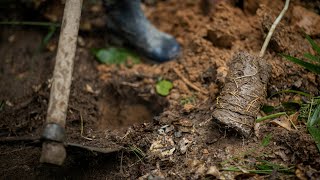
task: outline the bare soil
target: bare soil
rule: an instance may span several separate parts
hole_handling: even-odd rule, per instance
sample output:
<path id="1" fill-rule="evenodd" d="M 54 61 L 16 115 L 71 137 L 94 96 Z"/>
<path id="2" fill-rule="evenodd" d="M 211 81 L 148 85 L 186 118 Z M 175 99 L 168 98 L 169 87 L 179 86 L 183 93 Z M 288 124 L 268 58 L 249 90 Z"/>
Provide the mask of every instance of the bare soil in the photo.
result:
<path id="1" fill-rule="evenodd" d="M 46 46 L 39 50 L 41 42 L 47 33 L 46 27 L 28 26 L 0 25 L 0 99 L 5 102 L 0 111 L 0 179 L 162 179 L 318 179 L 320 175 L 320 155 L 314 141 L 308 133 L 303 119 L 295 124 L 291 131 L 269 121 L 256 124 L 254 134 L 247 138 L 222 127 L 212 119 L 212 115 L 217 103 L 217 98 L 224 84 L 232 56 L 241 51 L 246 51 L 252 54 L 258 54 L 268 29 L 283 7 L 284 1 L 261 0 L 257 1 L 231 1 L 167 0 L 142 5 L 147 16 L 158 28 L 175 36 L 184 49 L 181 56 L 174 61 L 162 64 L 155 64 L 145 59 L 142 63 L 131 67 L 99 64 L 91 53 L 91 49 L 106 47 L 118 42 L 115 37 L 104 30 L 105 13 L 101 3 L 86 2 L 84 6 L 81 29 L 79 36 L 67 120 L 67 142 L 117 151 L 106 154 L 73 147 L 67 147 L 68 157 L 63 167 L 55 167 L 39 163 L 41 143 L 35 139 L 40 136 L 45 120 L 58 37 L 57 32 Z M 267 90 L 268 97 L 275 92 L 286 89 L 293 89 L 319 95 L 320 77 L 282 58 L 278 53 L 285 53 L 300 57 L 307 52 L 313 51 L 304 37 L 304 31 L 319 43 L 320 31 L 319 1 L 305 1 L 293 0 L 289 10 L 272 39 L 265 58 L 272 68 Z M 39 21 L 59 21 L 63 7 L 51 2 L 35 9 L 16 6 L 0 12 L 0 20 Z M 155 90 L 155 84 L 160 78 L 173 81 L 174 87 L 166 98 L 158 95 Z M 275 105 L 302 98 L 294 94 L 280 94 L 265 100 L 264 104 Z M 265 162 L 272 163 L 287 168 L 286 172 L 274 168 L 267 174 L 260 174 L 252 171 Z M 270 142 L 265 145 L 261 145 L 265 137 L 270 137 Z M 184 80 L 191 81 L 193 87 Z"/>

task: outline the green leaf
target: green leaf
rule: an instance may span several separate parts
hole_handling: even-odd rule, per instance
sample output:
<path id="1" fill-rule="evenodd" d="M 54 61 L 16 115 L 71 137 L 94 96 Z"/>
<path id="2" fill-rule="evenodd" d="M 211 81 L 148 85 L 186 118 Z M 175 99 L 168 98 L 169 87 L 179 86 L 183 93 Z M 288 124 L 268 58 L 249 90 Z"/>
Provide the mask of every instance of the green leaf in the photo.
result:
<path id="1" fill-rule="evenodd" d="M 172 88 L 173 88 L 173 86 L 172 82 L 166 80 L 163 80 L 159 81 L 156 85 L 156 92 L 161 95 L 163 96 L 167 96 Z"/>
<path id="2" fill-rule="evenodd" d="M 135 54 L 123 48 L 119 48 L 111 47 L 107 49 L 94 49 L 93 52 L 99 62 L 107 64 L 131 64 L 139 64 L 140 62 L 140 61 L 139 57 Z"/>
<path id="3" fill-rule="evenodd" d="M 312 116 L 310 116 L 312 117 L 308 119 L 307 125 L 311 127 L 312 126 L 314 126 L 320 123 L 320 103 L 315 109 Z"/>
<path id="4" fill-rule="evenodd" d="M 310 134 L 313 138 L 314 139 L 320 153 L 320 128 L 318 127 L 308 127 L 308 130 Z"/>
<path id="5" fill-rule="evenodd" d="M 309 53 L 305 53 L 304 56 L 306 58 L 317 63 L 320 63 L 320 57 L 316 56 L 313 55 Z"/>
<path id="6" fill-rule="evenodd" d="M 320 65 L 316 65 L 308 62 L 303 61 L 297 58 L 287 55 L 281 55 L 284 57 L 288 60 L 302 66 L 311 71 L 315 73 L 320 74 Z"/>
<path id="7" fill-rule="evenodd" d="M 306 35 L 306 39 L 308 40 L 312 47 L 317 53 L 318 54 L 320 55 L 320 47 L 316 44 L 314 40 L 312 40 L 310 36 Z"/>
<path id="8" fill-rule="evenodd" d="M 317 104 L 316 107 L 313 112 L 311 116 L 310 114 L 307 122 L 307 128 L 309 132 L 313 139 L 314 139 L 320 153 L 320 104 Z M 312 104 L 311 102 L 310 109 L 310 113 L 312 112 Z"/>

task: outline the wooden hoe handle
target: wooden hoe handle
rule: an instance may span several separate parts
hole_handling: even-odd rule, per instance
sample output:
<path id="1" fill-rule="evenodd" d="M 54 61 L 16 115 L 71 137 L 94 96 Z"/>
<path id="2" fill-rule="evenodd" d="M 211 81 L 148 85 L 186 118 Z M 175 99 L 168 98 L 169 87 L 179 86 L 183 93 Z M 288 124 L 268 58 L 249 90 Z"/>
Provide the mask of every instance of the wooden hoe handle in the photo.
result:
<path id="1" fill-rule="evenodd" d="M 72 75 L 75 55 L 77 42 L 77 39 L 80 21 L 82 4 L 83 0 L 66 0 L 60 34 L 58 47 L 53 75 L 53 79 L 52 84 L 49 102 L 46 120 L 46 124 L 42 136 L 43 142 L 40 162 L 58 165 L 62 165 L 66 157 L 66 151 L 64 146 L 65 136 L 65 129 L 67 110 L 69 98 Z"/>

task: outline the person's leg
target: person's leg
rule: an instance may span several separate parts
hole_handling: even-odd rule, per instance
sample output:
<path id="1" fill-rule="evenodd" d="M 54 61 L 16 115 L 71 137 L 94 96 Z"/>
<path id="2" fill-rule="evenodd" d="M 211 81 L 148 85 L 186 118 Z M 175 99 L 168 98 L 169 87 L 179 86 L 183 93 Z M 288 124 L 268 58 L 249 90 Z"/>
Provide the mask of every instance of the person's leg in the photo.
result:
<path id="1" fill-rule="evenodd" d="M 176 40 L 171 36 L 165 33 L 158 31 L 147 19 L 141 9 L 140 4 L 140 0 L 104 0 L 104 4 L 106 8 L 107 16 L 107 24 L 108 28 L 117 33 L 118 35 L 140 51 L 147 57 L 155 61 L 160 62 L 164 62 L 175 58 L 179 55 L 180 51 L 180 47 Z"/>

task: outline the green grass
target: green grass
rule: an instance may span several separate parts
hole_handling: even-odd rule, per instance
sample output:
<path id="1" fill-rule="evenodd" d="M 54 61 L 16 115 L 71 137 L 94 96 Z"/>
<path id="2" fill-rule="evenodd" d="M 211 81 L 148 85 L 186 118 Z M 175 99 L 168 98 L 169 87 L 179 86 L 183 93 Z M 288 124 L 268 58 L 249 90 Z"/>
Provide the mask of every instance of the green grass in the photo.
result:
<path id="1" fill-rule="evenodd" d="M 294 175 L 294 173 L 295 165 L 289 165 L 287 166 L 272 162 L 265 160 L 266 156 L 268 159 L 269 155 L 268 154 L 262 153 L 267 146 L 271 143 L 272 135 L 272 133 L 268 133 L 262 140 L 260 144 L 255 145 L 249 149 L 244 152 L 242 152 L 237 155 L 231 157 L 224 161 L 220 163 L 221 169 L 219 170 L 226 171 L 238 172 L 247 173 L 265 175 L 271 174 L 275 172 L 276 172 L 288 175 Z"/>
<path id="2" fill-rule="evenodd" d="M 253 169 L 251 170 L 245 170 L 249 173 L 258 174 L 272 174 L 274 171 L 274 169 Z M 292 168 L 284 168 L 280 169 L 276 169 L 277 171 L 277 172 L 289 174 L 293 174 L 294 169 Z M 237 167 L 227 167 L 229 168 L 224 168 L 221 170 L 225 171 L 242 172 L 244 171 L 242 170 Z"/>
<path id="3" fill-rule="evenodd" d="M 299 65 L 315 73 L 320 74 L 320 46 L 316 44 L 314 40 L 312 40 L 310 36 L 306 35 L 306 38 L 309 43 L 312 47 L 316 54 L 314 55 L 313 55 L 310 53 L 305 53 L 304 55 L 304 59 L 306 60 L 301 59 L 288 55 L 282 54 L 282 56 L 286 58 L 286 59 Z"/>
<path id="4" fill-rule="evenodd" d="M 142 150 L 135 145 L 130 145 L 129 147 L 129 151 L 134 153 L 135 155 L 139 160 L 139 161 L 143 161 L 142 160 L 146 155 Z"/>
<path id="5" fill-rule="evenodd" d="M 245 167 L 241 166 L 231 166 L 224 168 L 223 168 L 220 170 L 227 171 L 240 172 L 256 174 L 271 174 L 275 172 L 275 171 L 280 173 L 287 174 L 294 174 L 294 166 L 288 167 L 286 167 L 282 165 L 270 162 L 265 160 L 257 159 L 257 161 L 251 167 L 251 169 L 245 169 Z"/>
<path id="6" fill-rule="evenodd" d="M 272 137 L 272 134 L 270 133 L 264 137 L 261 143 L 261 146 L 265 147 L 269 145 Z"/>
<path id="7" fill-rule="evenodd" d="M 310 134 L 313 138 L 314 139 L 316 144 L 319 151 L 320 153 L 320 98 L 315 99 L 317 100 L 313 99 L 312 99 L 310 104 L 309 107 L 309 113 L 307 123 L 307 128 Z"/>
<path id="8" fill-rule="evenodd" d="M 294 93 L 299 94 L 308 98 L 310 101 L 306 103 L 301 104 L 301 106 L 299 110 L 299 117 L 302 119 L 306 119 L 306 124 L 308 131 L 312 137 L 314 139 L 320 153 L 320 97 L 312 97 L 310 94 L 298 91 L 290 90 L 285 90 L 277 93 L 275 94 L 284 93 Z M 315 73 L 320 75 L 320 47 L 310 36 L 306 35 L 306 40 L 308 41 L 315 53 L 316 54 L 306 53 L 305 52 L 303 59 L 301 59 L 291 56 L 283 54 L 281 55 L 284 57 L 288 60 L 297 64 Z M 275 95 L 274 93 L 271 97 Z M 263 117 L 264 119 L 267 117 Z M 267 108 L 270 109 L 272 108 Z"/>
<path id="9" fill-rule="evenodd" d="M 266 120 L 271 119 L 282 116 L 288 114 L 285 112 L 280 112 L 278 113 L 277 113 L 269 115 L 256 119 L 257 124 L 258 123 Z"/>
<path id="10" fill-rule="evenodd" d="M 307 129 L 310 134 L 315 141 L 320 153 L 320 96 L 318 97 L 311 97 L 308 95 L 309 96 L 305 96 L 310 99 L 307 102 L 299 104 L 299 108 L 297 107 L 298 109 L 294 111 L 290 110 L 290 108 L 283 108 L 287 111 L 283 112 L 277 112 L 275 113 L 272 112 L 279 110 L 279 108 L 271 106 L 263 106 L 262 109 L 264 112 L 269 113 L 273 113 L 273 114 L 268 115 L 257 119 L 256 120 L 257 123 L 260 122 L 270 119 L 276 118 L 285 115 L 292 114 L 296 112 L 299 112 L 299 119 L 304 120 L 306 124 Z M 285 102 L 284 104 L 283 102 L 281 106 L 284 106 Z M 302 96 L 304 94 L 298 93 Z"/>

